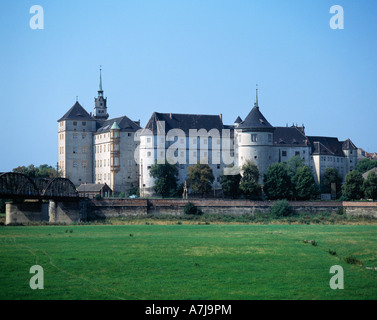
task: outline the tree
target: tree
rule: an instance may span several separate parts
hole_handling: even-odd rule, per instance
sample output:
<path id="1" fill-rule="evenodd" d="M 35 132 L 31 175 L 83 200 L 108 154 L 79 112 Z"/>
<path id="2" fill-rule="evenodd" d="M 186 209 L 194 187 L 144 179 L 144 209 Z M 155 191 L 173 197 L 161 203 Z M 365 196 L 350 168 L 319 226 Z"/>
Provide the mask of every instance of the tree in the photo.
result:
<path id="1" fill-rule="evenodd" d="M 362 174 L 376 167 L 377 167 L 377 162 L 376 160 L 366 159 L 359 160 L 355 168 L 355 170 L 359 171 Z"/>
<path id="2" fill-rule="evenodd" d="M 298 155 L 291 158 L 287 161 L 285 163 L 287 164 L 288 174 L 292 177 L 296 174 L 297 170 L 302 167 L 305 166 L 305 161 Z"/>
<path id="3" fill-rule="evenodd" d="M 212 170 L 208 164 L 202 164 L 198 163 L 188 168 L 188 182 L 193 192 L 201 194 L 203 198 L 203 196 L 208 193 L 212 190 L 212 184 L 214 180 L 214 176 Z"/>
<path id="4" fill-rule="evenodd" d="M 321 193 L 331 193 L 331 184 L 334 183 L 336 184 L 336 188 L 337 196 L 338 198 L 341 194 L 342 178 L 337 169 L 335 168 L 327 168 L 324 173 L 321 179 L 320 185 L 320 189 Z"/>
<path id="5" fill-rule="evenodd" d="M 373 171 L 369 173 L 367 177 L 364 181 L 363 186 L 363 190 L 366 198 L 371 199 L 377 199 L 377 174 Z"/>
<path id="6" fill-rule="evenodd" d="M 178 171 L 177 165 L 170 164 L 167 162 L 163 164 L 159 164 L 155 163 L 150 169 L 150 175 L 155 179 L 154 184 L 154 191 L 163 197 L 171 196 L 171 193 L 177 189 Z"/>
<path id="7" fill-rule="evenodd" d="M 264 187 L 263 189 L 269 200 L 287 199 L 291 199 L 293 194 L 291 179 L 288 173 L 288 169 L 286 164 L 282 163 L 279 163 L 270 165 L 264 177 Z"/>
<path id="8" fill-rule="evenodd" d="M 344 186 L 343 184 L 342 189 L 342 195 L 345 201 L 346 200 L 360 200 L 363 196 L 363 183 L 364 181 L 362 176 L 360 172 L 355 170 L 350 172 L 346 175 Z"/>
<path id="9" fill-rule="evenodd" d="M 259 177 L 259 171 L 257 166 L 250 160 L 249 160 L 245 162 L 241 169 L 242 171 L 242 177 L 240 183 L 240 188 L 244 195 L 249 198 L 252 199 L 259 199 L 261 196 L 261 188 L 259 184 L 258 185 Z"/>
<path id="10" fill-rule="evenodd" d="M 13 169 L 13 172 L 21 173 L 24 174 L 33 179 L 36 178 L 53 178 L 57 177 L 57 172 L 55 168 L 46 164 L 41 165 L 37 167 L 32 164 L 26 167 L 24 166 L 20 166 L 18 167 Z"/>
<path id="11" fill-rule="evenodd" d="M 299 200 L 307 200 L 312 199 L 316 197 L 319 191 L 314 179 L 313 174 L 310 168 L 304 165 L 305 166 L 298 167 L 296 173 L 292 178 L 292 182 L 294 186 L 294 197 Z"/>
<path id="12" fill-rule="evenodd" d="M 222 189 L 226 197 L 230 197 L 234 199 L 238 197 L 241 193 L 240 186 L 241 175 L 239 173 L 234 175 L 224 175 L 224 173 L 220 176 Z"/>

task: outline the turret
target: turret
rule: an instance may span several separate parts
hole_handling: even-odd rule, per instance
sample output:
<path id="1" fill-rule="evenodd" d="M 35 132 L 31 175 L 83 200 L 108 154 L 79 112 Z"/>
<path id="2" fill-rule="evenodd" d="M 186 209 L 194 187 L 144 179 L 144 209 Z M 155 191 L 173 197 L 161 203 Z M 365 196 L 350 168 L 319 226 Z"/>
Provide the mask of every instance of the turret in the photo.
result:
<path id="1" fill-rule="evenodd" d="M 103 97 L 102 81 L 102 77 L 101 68 L 100 70 L 100 81 L 99 85 L 98 96 L 95 100 L 94 114 L 94 118 L 98 120 L 107 120 L 109 116 L 107 112 L 107 98 Z"/>

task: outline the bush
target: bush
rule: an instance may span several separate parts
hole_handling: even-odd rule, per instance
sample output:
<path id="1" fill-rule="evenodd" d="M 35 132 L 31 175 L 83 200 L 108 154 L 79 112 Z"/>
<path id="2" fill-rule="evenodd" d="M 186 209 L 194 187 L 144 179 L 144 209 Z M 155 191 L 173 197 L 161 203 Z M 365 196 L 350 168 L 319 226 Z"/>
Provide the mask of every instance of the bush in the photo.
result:
<path id="1" fill-rule="evenodd" d="M 201 215 L 203 214 L 202 210 L 201 210 L 191 203 L 189 202 L 185 205 L 184 210 L 184 214 L 189 215 Z"/>
<path id="2" fill-rule="evenodd" d="M 272 206 L 270 210 L 270 214 L 275 217 L 287 217 L 295 215 L 293 210 L 290 206 L 287 200 L 278 200 L 280 201 L 276 201 L 274 205 Z"/>
<path id="3" fill-rule="evenodd" d="M 349 257 L 348 255 L 345 259 L 346 263 L 354 265 L 362 265 L 362 262 L 355 257 L 351 255 Z"/>

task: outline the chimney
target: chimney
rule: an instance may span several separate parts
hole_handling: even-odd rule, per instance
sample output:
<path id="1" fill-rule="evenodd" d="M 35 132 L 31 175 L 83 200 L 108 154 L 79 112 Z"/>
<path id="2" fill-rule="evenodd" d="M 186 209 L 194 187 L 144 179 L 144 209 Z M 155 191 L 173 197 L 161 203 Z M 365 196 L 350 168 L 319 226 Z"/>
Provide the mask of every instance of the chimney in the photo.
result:
<path id="1" fill-rule="evenodd" d="M 221 122 L 222 120 L 222 114 L 219 115 Z"/>
<path id="2" fill-rule="evenodd" d="M 172 113 L 170 113 L 170 119 L 172 119 Z"/>

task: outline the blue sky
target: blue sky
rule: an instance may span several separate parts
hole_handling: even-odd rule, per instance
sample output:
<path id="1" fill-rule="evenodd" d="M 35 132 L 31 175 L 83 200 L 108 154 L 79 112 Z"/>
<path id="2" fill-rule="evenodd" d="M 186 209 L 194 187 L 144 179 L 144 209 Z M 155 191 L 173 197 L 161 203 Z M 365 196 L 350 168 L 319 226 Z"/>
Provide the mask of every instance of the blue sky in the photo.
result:
<path id="1" fill-rule="evenodd" d="M 0 53 L 1 123 L 0 129 L 1 143 L 0 172 L 9 171 L 20 165 L 43 164 L 56 165 L 58 153 L 57 121 L 77 100 L 89 112 L 93 111 L 99 80 L 99 66 L 102 65 L 104 95 L 108 97 L 108 111 L 111 118 L 124 115 L 145 125 L 153 112 L 223 114 L 224 123 L 232 124 L 239 114 L 243 120 L 254 105 L 256 82 L 259 87 L 259 103 L 262 113 L 273 126 L 305 124 L 307 135 L 332 136 L 343 140 L 349 138 L 359 147 L 371 152 L 377 152 L 376 108 L 377 104 L 377 0 L 284 0 L 157 0 L 87 1 L 1 0 L 0 31 L 2 43 Z M 330 7 L 337 4 L 344 7 L 344 30 L 330 29 Z M 28 24 L 32 16 L 29 11 L 34 4 L 44 8 L 44 30 L 32 30 Z"/>

